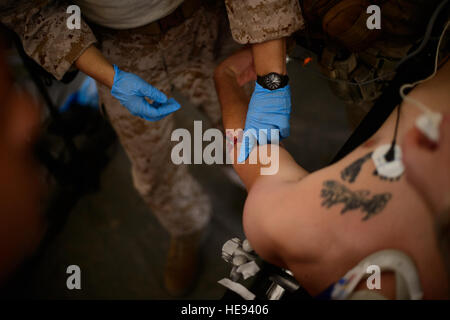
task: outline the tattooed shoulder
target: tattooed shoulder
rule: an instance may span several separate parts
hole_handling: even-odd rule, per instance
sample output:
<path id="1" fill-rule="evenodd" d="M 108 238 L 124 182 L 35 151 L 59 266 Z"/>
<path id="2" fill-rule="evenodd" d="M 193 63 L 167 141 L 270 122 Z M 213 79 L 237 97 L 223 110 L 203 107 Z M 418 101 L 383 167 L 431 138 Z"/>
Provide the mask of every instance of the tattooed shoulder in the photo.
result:
<path id="1" fill-rule="evenodd" d="M 355 181 L 359 174 L 361 170 L 363 165 L 369 160 L 372 158 L 373 152 L 371 152 L 356 160 L 346 167 L 341 171 L 341 179 L 350 183 L 356 182 Z M 399 179 L 400 178 L 394 179 L 384 178 L 378 174 L 377 169 L 375 169 L 373 173 L 374 176 L 378 176 L 381 180 L 393 182 L 394 181 L 398 181 Z"/>
<path id="2" fill-rule="evenodd" d="M 329 208 L 335 205 L 344 204 L 341 214 L 344 214 L 349 211 L 359 209 L 365 214 L 363 221 L 367 220 L 373 216 L 381 212 L 386 206 L 389 201 L 392 197 L 392 193 L 386 193 L 371 195 L 370 191 L 366 190 L 361 190 L 353 191 L 338 182 L 334 180 L 328 180 L 323 183 L 323 187 L 321 191 L 321 198 L 323 198 L 322 206 Z"/>
<path id="3" fill-rule="evenodd" d="M 342 180 L 352 183 L 355 181 L 360 172 L 363 165 L 367 160 L 371 159 L 372 153 L 372 152 L 358 159 L 348 166 L 343 170 L 342 169 L 341 176 Z"/>

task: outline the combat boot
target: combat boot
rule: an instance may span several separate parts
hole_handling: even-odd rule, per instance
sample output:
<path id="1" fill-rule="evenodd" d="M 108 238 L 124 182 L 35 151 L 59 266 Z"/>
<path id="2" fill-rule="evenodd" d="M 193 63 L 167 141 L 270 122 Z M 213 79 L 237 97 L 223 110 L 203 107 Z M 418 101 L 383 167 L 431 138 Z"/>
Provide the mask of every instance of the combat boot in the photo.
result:
<path id="1" fill-rule="evenodd" d="M 203 232 L 199 231 L 191 234 L 175 237 L 171 237 L 169 250 L 164 273 L 164 284 L 166 289 L 169 294 L 175 297 L 180 297 L 188 293 L 188 292 L 193 286 L 197 277 L 199 252 L 200 244 Z"/>

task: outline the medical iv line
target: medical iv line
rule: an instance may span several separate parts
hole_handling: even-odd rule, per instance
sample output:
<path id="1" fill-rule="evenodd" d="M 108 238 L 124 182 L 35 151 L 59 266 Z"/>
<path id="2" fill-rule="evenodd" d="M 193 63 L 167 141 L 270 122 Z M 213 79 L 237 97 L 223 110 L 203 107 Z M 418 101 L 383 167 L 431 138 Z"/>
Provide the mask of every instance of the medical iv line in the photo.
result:
<path id="1" fill-rule="evenodd" d="M 405 94 L 405 90 L 407 89 L 411 89 L 417 86 L 418 85 L 428 81 L 432 79 L 436 76 L 438 68 L 438 64 L 439 52 L 444 36 L 450 24 L 450 21 L 448 21 L 444 29 L 440 38 L 436 52 L 435 62 L 434 67 L 434 72 L 430 76 L 425 79 L 414 82 L 416 83 L 410 84 L 404 84 L 400 89 L 400 96 L 401 96 L 403 100 L 410 102 L 420 109 L 424 112 L 427 113 L 431 113 L 432 111 L 425 104 L 406 95 Z"/>
<path id="2" fill-rule="evenodd" d="M 439 53 L 443 39 L 450 24 L 450 21 L 447 21 L 439 40 L 436 52 L 434 64 L 434 72 L 428 77 L 410 84 L 405 84 L 400 87 L 400 95 L 403 101 L 409 102 L 416 107 L 420 109 L 423 113 L 416 121 L 416 126 L 429 138 L 437 142 L 439 134 L 438 130 L 442 115 L 433 111 L 423 103 L 405 94 L 405 90 L 413 88 L 420 84 L 430 80 L 436 76 L 438 68 Z M 372 158 L 377 169 L 377 174 L 384 178 L 393 179 L 399 178 L 403 172 L 403 166 L 401 163 L 401 150 L 396 144 L 400 119 L 401 107 L 401 103 L 397 109 L 397 117 L 395 126 L 394 135 L 391 145 L 383 145 L 376 149 Z M 395 70 L 401 65 L 424 49 L 426 44 L 431 36 L 432 31 L 435 22 L 440 12 L 449 0 L 443 0 L 433 14 L 428 25 L 424 38 L 417 50 L 416 50 L 404 58 L 396 65 Z M 392 73 L 370 80 L 361 82 L 354 82 L 342 79 L 335 79 L 321 75 L 324 78 L 331 81 L 342 82 L 352 85 L 363 85 L 378 81 L 392 74 Z M 292 59 L 301 60 L 299 57 L 291 57 Z M 393 164 L 389 168 L 389 163 Z"/>
<path id="3" fill-rule="evenodd" d="M 432 141 L 437 142 L 439 138 L 439 126 L 443 116 L 440 113 L 434 112 L 427 106 L 421 102 L 405 94 L 405 90 L 413 88 L 420 84 L 430 80 L 436 76 L 438 68 L 439 53 L 443 39 L 450 24 L 448 20 L 441 35 L 437 46 L 434 64 L 434 70 L 432 74 L 426 78 L 415 82 L 411 84 L 403 84 L 400 89 L 400 95 L 403 101 L 409 102 L 424 113 L 416 119 L 416 127 Z M 397 115 L 393 139 L 389 149 L 386 153 L 384 153 L 387 146 L 383 145 L 377 148 L 374 152 L 372 158 L 377 169 L 376 170 L 377 174 L 384 178 L 397 179 L 403 174 L 404 168 L 401 159 L 401 149 L 397 145 L 397 138 L 402 104 L 400 104 L 397 109 Z"/>
<path id="4" fill-rule="evenodd" d="M 437 115 L 437 113 L 433 112 L 430 108 L 421 102 L 405 94 L 405 90 L 414 88 L 418 85 L 426 82 L 432 79 L 436 76 L 438 68 L 439 53 L 442 42 L 443 39 L 450 24 L 450 21 L 447 22 L 442 33 L 437 46 L 434 64 L 434 70 L 432 74 L 428 77 L 424 79 L 415 82 L 411 84 L 405 84 L 401 86 L 400 91 L 400 95 L 403 100 L 411 103 L 418 108 L 423 112 L 425 116 L 435 117 L 434 118 L 438 119 L 440 118 L 432 115 Z M 397 113 L 397 118 L 395 131 L 394 138 L 392 142 L 392 146 L 390 152 L 394 147 L 396 143 L 400 114 L 400 104 Z M 437 120 L 436 126 L 439 124 L 440 120 Z"/>

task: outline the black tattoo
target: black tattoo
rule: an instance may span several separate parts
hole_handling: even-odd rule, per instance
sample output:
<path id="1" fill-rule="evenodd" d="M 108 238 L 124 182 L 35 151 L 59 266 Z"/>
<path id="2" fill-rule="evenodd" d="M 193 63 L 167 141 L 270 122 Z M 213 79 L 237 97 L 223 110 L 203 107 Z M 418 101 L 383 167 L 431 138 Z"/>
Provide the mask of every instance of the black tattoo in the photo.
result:
<path id="1" fill-rule="evenodd" d="M 352 183 L 355 181 L 360 172 L 363 165 L 367 160 L 371 159 L 372 153 L 373 152 L 371 152 L 355 161 L 347 167 L 341 172 L 341 178 L 345 181 Z"/>
<path id="2" fill-rule="evenodd" d="M 366 214 L 363 219 L 364 222 L 384 209 L 387 203 L 392 197 L 391 193 L 376 194 L 370 198 L 370 191 L 364 190 L 353 191 L 336 181 L 332 180 L 328 180 L 323 183 L 323 188 L 321 191 L 321 197 L 324 198 L 322 205 L 328 208 L 339 203 L 343 203 L 344 207 L 341 211 L 341 215 L 351 210 L 360 209 Z"/>

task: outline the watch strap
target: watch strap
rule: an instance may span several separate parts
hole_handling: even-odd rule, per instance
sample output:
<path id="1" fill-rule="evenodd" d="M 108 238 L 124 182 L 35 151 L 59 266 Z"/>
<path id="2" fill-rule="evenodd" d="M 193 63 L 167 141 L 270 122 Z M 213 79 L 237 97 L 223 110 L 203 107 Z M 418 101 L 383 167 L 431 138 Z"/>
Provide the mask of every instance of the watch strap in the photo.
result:
<path id="1" fill-rule="evenodd" d="M 279 89 L 284 87 L 288 84 L 289 80 L 289 79 L 288 75 L 283 75 L 273 72 L 262 76 L 259 76 L 258 74 L 256 82 L 264 88 L 265 88 L 269 90 L 274 90 Z M 280 80 L 280 84 L 275 88 L 273 88 L 269 87 L 267 82 L 270 77 L 274 75 L 277 76 Z"/>

